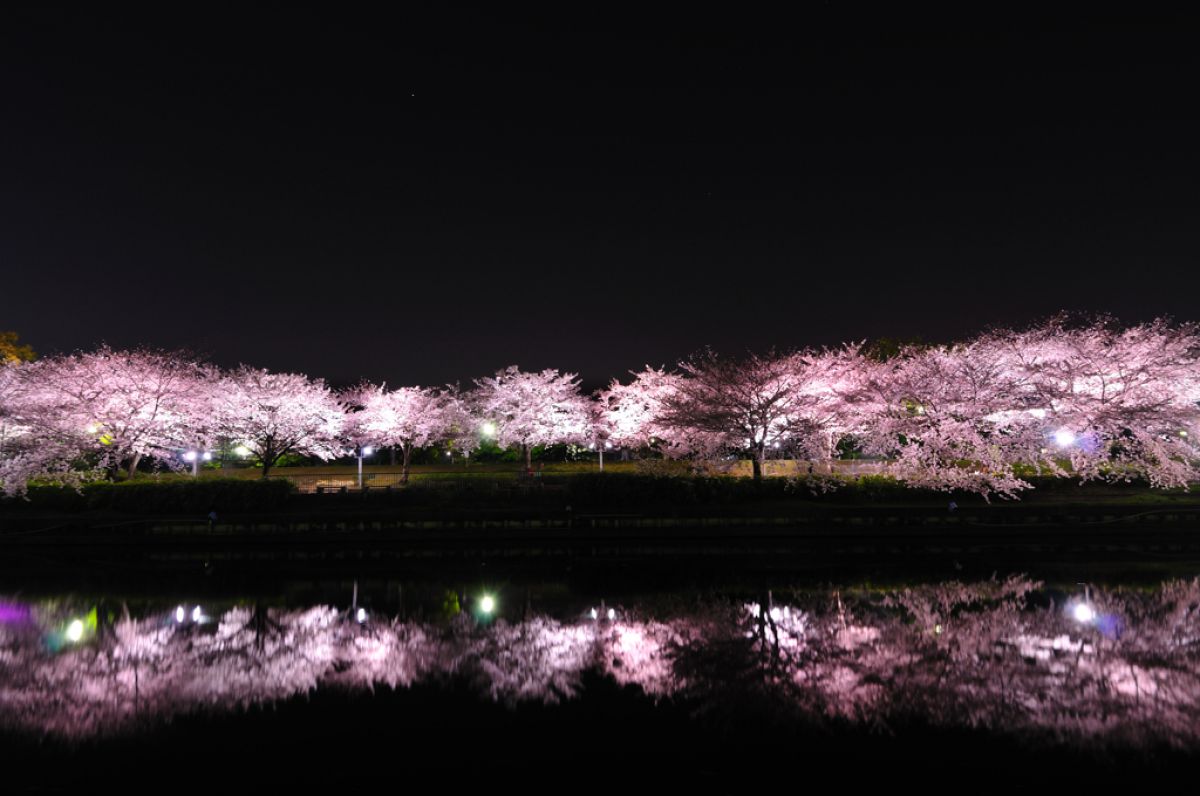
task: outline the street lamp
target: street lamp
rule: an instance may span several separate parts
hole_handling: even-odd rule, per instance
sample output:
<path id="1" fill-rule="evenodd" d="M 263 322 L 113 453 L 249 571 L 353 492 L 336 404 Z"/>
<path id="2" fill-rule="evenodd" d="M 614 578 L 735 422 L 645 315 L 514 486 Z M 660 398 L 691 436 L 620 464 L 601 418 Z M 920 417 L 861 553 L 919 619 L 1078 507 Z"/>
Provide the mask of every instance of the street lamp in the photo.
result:
<path id="1" fill-rule="evenodd" d="M 363 488 L 363 457 L 370 456 L 373 452 L 373 447 L 369 446 L 357 446 L 355 450 L 357 461 L 357 477 L 358 489 L 360 492 Z"/>
<path id="2" fill-rule="evenodd" d="M 191 464 L 192 468 L 192 477 L 198 476 L 198 469 L 200 461 L 210 461 L 212 458 L 212 453 L 208 451 L 187 450 L 182 456 L 185 461 Z"/>

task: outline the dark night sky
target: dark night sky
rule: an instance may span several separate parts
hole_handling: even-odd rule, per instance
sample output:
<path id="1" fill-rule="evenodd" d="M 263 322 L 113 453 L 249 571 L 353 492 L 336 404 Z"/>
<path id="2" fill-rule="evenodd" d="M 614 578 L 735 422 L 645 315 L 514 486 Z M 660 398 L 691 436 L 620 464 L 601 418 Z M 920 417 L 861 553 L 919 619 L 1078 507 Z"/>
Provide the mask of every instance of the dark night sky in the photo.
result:
<path id="1" fill-rule="evenodd" d="M 437 15 L 335 16 L 277 6 L 256 13 L 199 4 L 192 15 L 114 17 L 111 12 L 0 11 L 0 329 L 13 329 L 42 353 L 109 344 L 196 348 L 224 365 L 240 361 L 347 381 L 363 377 L 396 385 L 472 379 L 508 364 L 576 370 L 591 384 L 648 364 L 669 363 L 706 344 L 728 351 L 823 344 L 874 336 L 951 339 L 993 324 L 1019 324 L 1065 309 L 1109 312 L 1132 322 L 1162 314 L 1197 320 L 1200 186 L 1199 28 L 1193 20 L 1004 16 L 880 16 L 869 4 L 807 4 L 786 18 L 705 14 L 656 18 L 602 4 L 568 18 L 459 7 Z"/>

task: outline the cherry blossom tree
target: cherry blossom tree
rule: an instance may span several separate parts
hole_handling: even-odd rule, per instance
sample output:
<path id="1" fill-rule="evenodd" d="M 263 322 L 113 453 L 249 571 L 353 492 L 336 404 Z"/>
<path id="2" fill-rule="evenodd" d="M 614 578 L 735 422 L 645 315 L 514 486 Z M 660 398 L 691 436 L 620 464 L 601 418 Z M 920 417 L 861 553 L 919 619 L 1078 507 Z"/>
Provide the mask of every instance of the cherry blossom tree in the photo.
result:
<path id="1" fill-rule="evenodd" d="M 662 368 L 655 369 L 647 365 L 642 371 L 634 373 L 632 382 L 624 385 L 614 379 L 607 388 L 598 393 L 596 401 L 600 415 L 597 422 L 603 424 L 608 439 L 616 446 L 628 448 L 650 448 L 661 444 L 664 455 L 680 454 L 671 444 L 676 441 L 675 431 L 659 422 L 664 400 L 676 392 L 681 377 Z"/>
<path id="2" fill-rule="evenodd" d="M 538 372 L 524 372 L 512 365 L 490 377 L 477 379 L 472 401 L 475 412 L 482 422 L 494 424 L 496 443 L 503 447 L 520 446 L 527 469 L 531 467 L 532 446 L 574 442 L 586 444 L 589 428 L 588 402 L 580 395 L 577 375 L 549 369 Z"/>
<path id="3" fill-rule="evenodd" d="M 41 359 L 21 368 L 24 401 L 32 411 L 43 437 L 74 445 L 85 434 L 92 449 L 111 472 L 124 465 L 132 476 L 142 458 L 149 455 L 169 464 L 178 464 L 179 449 L 193 444 L 210 433 L 212 385 L 216 382 L 213 370 L 185 353 L 148 350 L 119 351 L 104 346 L 95 351 Z"/>
<path id="4" fill-rule="evenodd" d="M 71 467 L 72 462 L 86 453 L 88 440 L 82 432 L 73 436 L 57 435 L 46 432 L 54 425 L 54 414 L 47 414 L 48 406 L 37 400 L 24 366 L 15 360 L 9 363 L 0 363 L 0 495 L 15 496 L 24 494 L 31 479 L 40 478 L 75 484 L 89 473 Z"/>
<path id="5" fill-rule="evenodd" d="M 400 447 L 402 455 L 403 482 L 408 483 L 411 457 L 414 449 L 422 448 L 451 439 L 462 424 L 462 418 L 456 398 L 451 392 L 421 387 L 406 387 L 388 391 L 385 386 L 363 385 L 353 391 L 351 401 L 360 409 L 347 415 L 347 428 L 351 430 L 357 444 L 373 443 Z"/>
<path id="6" fill-rule="evenodd" d="M 724 358 L 708 350 L 679 365 L 685 376 L 677 382 L 675 391 L 663 399 L 657 422 L 692 444 L 718 444 L 737 450 L 750 450 L 754 480 L 760 480 L 767 449 L 783 445 L 798 429 L 798 419 L 795 412 L 798 378 L 792 355 L 750 354 L 740 359 Z"/>
<path id="7" fill-rule="evenodd" d="M 301 374 L 275 373 L 242 365 L 228 374 L 220 383 L 216 414 L 217 426 L 223 436 L 247 447 L 262 465 L 264 479 L 281 457 L 288 454 L 310 455 L 325 459 L 336 457 L 344 452 L 341 440 L 345 416 L 343 405 L 323 381 L 309 378 Z"/>
<path id="8" fill-rule="evenodd" d="M 989 342 L 1005 352 L 1014 387 L 1013 403 L 1026 410 L 1027 424 L 1033 427 L 1027 441 L 1028 457 L 1050 472 L 1065 474 L 1059 462 L 1067 461 L 1071 472 L 1082 479 L 1126 480 L 1139 476 L 1160 487 L 1184 486 L 1200 477 L 1194 437 L 1200 418 L 1200 330 L 1195 324 L 1172 325 L 1164 319 L 1123 329 L 1107 318 L 1075 325 L 1067 317 L 1058 317 L 1025 331 L 996 333 Z"/>
<path id="9" fill-rule="evenodd" d="M 840 348 L 798 352 L 790 358 L 793 382 L 789 412 L 792 432 L 789 447 L 806 458 L 823 462 L 830 473 L 839 444 L 847 435 L 861 433 L 868 417 L 867 408 L 861 401 L 863 381 L 869 367 L 861 353 L 861 345 L 847 345 Z"/>

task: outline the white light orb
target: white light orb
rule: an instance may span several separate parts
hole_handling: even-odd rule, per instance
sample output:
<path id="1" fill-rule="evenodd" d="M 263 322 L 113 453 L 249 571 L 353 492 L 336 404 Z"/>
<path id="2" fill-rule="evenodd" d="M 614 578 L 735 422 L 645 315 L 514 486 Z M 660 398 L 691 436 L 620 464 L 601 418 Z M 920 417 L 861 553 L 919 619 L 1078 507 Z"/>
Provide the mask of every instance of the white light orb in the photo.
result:
<path id="1" fill-rule="evenodd" d="M 1086 603 L 1078 603 L 1073 607 L 1072 615 L 1077 622 L 1085 624 L 1090 623 L 1095 619 L 1095 613 L 1091 606 Z"/>
<path id="2" fill-rule="evenodd" d="M 374 450 L 372 446 L 365 446 L 362 450 L 363 456 L 368 456 L 372 455 L 373 451 Z"/>
<path id="3" fill-rule="evenodd" d="M 184 607 L 181 605 L 176 608 L 175 613 L 175 621 L 178 623 L 183 623 L 186 615 Z"/>
<path id="4" fill-rule="evenodd" d="M 207 451 L 203 453 L 202 458 L 205 461 L 212 461 L 212 453 Z"/>
<path id="5" fill-rule="evenodd" d="M 202 615 L 201 606 L 195 606 L 192 611 L 191 616 L 192 621 L 198 623 L 201 621 Z"/>
<path id="6" fill-rule="evenodd" d="M 76 619 L 70 622 L 66 631 L 66 638 L 72 642 L 79 642 L 83 636 L 84 628 L 83 621 Z"/>
<path id="7" fill-rule="evenodd" d="M 481 431 L 484 436 L 489 437 L 496 435 L 497 428 L 495 423 L 489 421 L 484 423 L 481 427 Z"/>
<path id="8" fill-rule="evenodd" d="M 192 462 L 196 461 L 197 457 L 197 453 L 194 451 L 188 451 L 183 454 L 183 459 L 188 462 Z"/>
<path id="9" fill-rule="evenodd" d="M 495 608 L 495 601 L 493 597 L 489 595 L 486 595 L 481 598 L 479 605 L 482 612 L 486 614 L 491 614 Z"/>
<path id="10" fill-rule="evenodd" d="M 615 611 L 613 608 L 609 608 L 606 615 L 607 619 L 611 621 L 615 619 Z"/>
<path id="11" fill-rule="evenodd" d="M 251 455 L 251 450 L 244 445 L 239 445 L 234 449 L 234 453 L 241 457 L 246 457 Z"/>
<path id="12" fill-rule="evenodd" d="M 1056 444 L 1060 447 L 1068 447 L 1074 444 L 1076 440 L 1076 436 L 1074 432 L 1066 428 L 1061 428 L 1054 432 L 1054 437 Z"/>
<path id="13" fill-rule="evenodd" d="M 365 623 L 368 615 L 366 610 L 363 608 L 358 608 L 356 612 L 356 621 L 361 624 Z"/>
<path id="14" fill-rule="evenodd" d="M 591 608 L 589 612 L 589 616 L 592 620 L 596 620 L 598 617 L 598 612 L 596 608 Z"/>

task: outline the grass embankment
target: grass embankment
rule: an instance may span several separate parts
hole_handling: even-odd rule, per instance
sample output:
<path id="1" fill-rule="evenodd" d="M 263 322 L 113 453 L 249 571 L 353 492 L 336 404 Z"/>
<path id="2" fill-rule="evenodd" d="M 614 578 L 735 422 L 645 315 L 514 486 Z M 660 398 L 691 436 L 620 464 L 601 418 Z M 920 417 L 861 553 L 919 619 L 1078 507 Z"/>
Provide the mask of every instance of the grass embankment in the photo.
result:
<path id="1" fill-rule="evenodd" d="M 1040 480 L 1017 501 L 983 500 L 980 496 L 913 489 L 882 475 L 843 480 L 835 491 L 823 491 L 826 480 L 769 478 L 762 481 L 724 476 L 656 476 L 637 473 L 624 466 L 601 474 L 578 466 L 546 467 L 537 478 L 520 478 L 520 468 L 500 466 L 482 467 L 470 476 L 439 469 L 422 470 L 406 487 L 397 483 L 360 493 L 352 486 L 322 495 L 297 494 L 295 473 L 269 479 L 178 475 L 146 476 L 120 482 L 90 484 L 80 490 L 48 486 L 32 486 L 26 499 L 0 500 L 0 513 L 66 513 L 99 512 L 145 515 L 249 514 L 270 515 L 315 513 L 398 514 L 424 518 L 486 512 L 508 516 L 540 516 L 567 511 L 578 513 L 636 513 L 667 516 L 702 516 L 728 514 L 780 517 L 894 508 L 904 512 L 947 512 L 951 500 L 962 511 L 1040 508 L 1122 509 L 1128 511 L 1200 507 L 1200 493 L 1181 490 L 1154 490 L 1143 484 L 1081 484 L 1051 479 Z M 355 473 L 347 468 L 291 468 L 320 483 L 353 483 Z"/>

